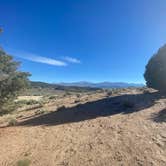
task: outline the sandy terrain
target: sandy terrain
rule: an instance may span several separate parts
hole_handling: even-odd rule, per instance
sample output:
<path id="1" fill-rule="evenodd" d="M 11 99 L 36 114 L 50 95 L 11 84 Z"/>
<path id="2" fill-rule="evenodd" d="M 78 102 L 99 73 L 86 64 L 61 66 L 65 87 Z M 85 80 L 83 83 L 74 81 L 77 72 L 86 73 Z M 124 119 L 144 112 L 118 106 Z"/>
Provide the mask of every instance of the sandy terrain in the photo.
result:
<path id="1" fill-rule="evenodd" d="M 42 99 L 42 96 L 19 96 L 17 100 L 37 100 L 37 101 Z"/>
<path id="2" fill-rule="evenodd" d="M 106 97 L 105 93 L 94 94 L 90 96 L 75 97 L 60 99 L 47 105 L 50 112 L 40 115 L 35 116 L 27 114 L 23 117 L 19 119 L 18 125 L 13 127 L 6 127 L 0 128 L 0 166 L 6 166 L 17 165 L 17 161 L 26 159 L 30 160 L 32 166 L 142 166 L 166 166 L 166 160 L 166 98 L 156 92 L 144 94 L 134 91 L 122 93 L 116 96 Z M 128 105 L 127 101 L 133 102 L 134 106 Z M 57 108 L 65 104 L 66 107 Z"/>

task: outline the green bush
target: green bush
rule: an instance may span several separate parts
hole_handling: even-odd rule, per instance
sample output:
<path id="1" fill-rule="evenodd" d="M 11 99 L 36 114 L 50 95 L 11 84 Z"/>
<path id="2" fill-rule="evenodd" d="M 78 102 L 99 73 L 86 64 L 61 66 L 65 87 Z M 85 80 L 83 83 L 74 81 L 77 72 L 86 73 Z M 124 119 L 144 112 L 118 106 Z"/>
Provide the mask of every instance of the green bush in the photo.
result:
<path id="1" fill-rule="evenodd" d="M 146 70 L 144 75 L 146 82 L 147 86 L 150 88 L 151 88 L 164 92 L 166 92 L 166 45 L 162 47 L 161 47 L 158 51 L 149 61 L 146 67 Z"/>
<path id="2" fill-rule="evenodd" d="M 19 63 L 14 61 L 12 57 L 4 52 L 4 51 L 0 49 L 0 106 L 1 104 L 0 110 L 1 114 L 3 112 L 8 112 L 12 110 L 13 110 L 13 104 L 14 100 L 17 96 L 20 90 L 24 89 L 28 84 L 28 76 L 30 76 L 30 74 L 28 73 L 18 71 L 18 69 Z"/>
<path id="3" fill-rule="evenodd" d="M 17 166 L 30 166 L 30 160 L 28 159 L 23 159 L 25 160 L 20 160 L 17 162 Z"/>

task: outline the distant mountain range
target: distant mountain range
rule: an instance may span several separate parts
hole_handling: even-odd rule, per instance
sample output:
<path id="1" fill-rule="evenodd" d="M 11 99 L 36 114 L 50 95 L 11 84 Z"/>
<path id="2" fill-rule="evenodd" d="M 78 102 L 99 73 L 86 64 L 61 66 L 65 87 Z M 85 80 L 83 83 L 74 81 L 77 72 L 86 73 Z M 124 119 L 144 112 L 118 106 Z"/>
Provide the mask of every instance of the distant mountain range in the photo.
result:
<path id="1" fill-rule="evenodd" d="M 79 82 L 67 83 L 59 83 L 59 85 L 68 86 L 82 87 L 86 87 L 99 88 L 121 88 L 136 87 L 142 87 L 146 85 L 142 84 L 131 83 L 119 82 L 105 82 L 95 83 L 83 81 Z"/>
<path id="2" fill-rule="evenodd" d="M 56 84 L 52 83 L 38 82 L 40 81 L 36 82 L 32 81 L 30 83 L 30 88 L 36 88 L 45 89 L 45 88 L 57 90 L 69 91 L 67 90 L 72 91 L 92 91 L 97 90 L 100 88 L 85 86 L 80 86 L 68 85 L 64 86 L 63 84 Z"/>

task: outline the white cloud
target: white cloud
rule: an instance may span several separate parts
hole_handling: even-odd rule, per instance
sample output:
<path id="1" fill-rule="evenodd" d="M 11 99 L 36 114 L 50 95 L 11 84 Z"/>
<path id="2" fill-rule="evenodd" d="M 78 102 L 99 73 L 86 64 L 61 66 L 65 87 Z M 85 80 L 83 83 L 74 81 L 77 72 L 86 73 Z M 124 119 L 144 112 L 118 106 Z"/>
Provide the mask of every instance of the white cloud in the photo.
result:
<path id="1" fill-rule="evenodd" d="M 71 63 L 81 63 L 81 61 L 75 58 L 66 56 L 62 58 L 64 59 L 62 60 L 64 60 Z"/>
<path id="2" fill-rule="evenodd" d="M 24 59 L 35 62 L 42 63 L 55 66 L 65 66 L 68 64 L 64 62 L 59 60 L 54 59 L 41 56 L 35 55 L 36 54 L 26 53 L 20 53 L 19 55 L 17 54 L 16 56 L 21 58 Z"/>

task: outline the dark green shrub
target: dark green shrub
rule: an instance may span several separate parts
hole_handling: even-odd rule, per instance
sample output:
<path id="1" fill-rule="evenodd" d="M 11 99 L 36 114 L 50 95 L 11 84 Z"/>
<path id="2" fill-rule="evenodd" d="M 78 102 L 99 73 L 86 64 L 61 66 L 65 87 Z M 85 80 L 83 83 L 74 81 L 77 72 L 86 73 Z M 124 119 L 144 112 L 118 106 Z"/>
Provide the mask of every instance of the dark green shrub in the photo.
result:
<path id="1" fill-rule="evenodd" d="M 146 82 L 147 86 L 150 88 L 151 88 L 164 92 L 166 92 L 166 45 L 162 47 L 161 47 L 158 51 L 149 61 L 146 67 L 146 70 L 144 75 Z"/>
<path id="2" fill-rule="evenodd" d="M 24 89 L 28 84 L 28 79 L 29 73 L 22 72 L 18 71 L 18 69 L 19 63 L 14 61 L 12 57 L 4 52 L 1 48 L 0 50 L 0 106 L 1 104 L 0 110 L 1 114 L 2 112 L 11 111 L 13 108 L 13 102 L 14 100 L 17 96 L 20 90 Z"/>

